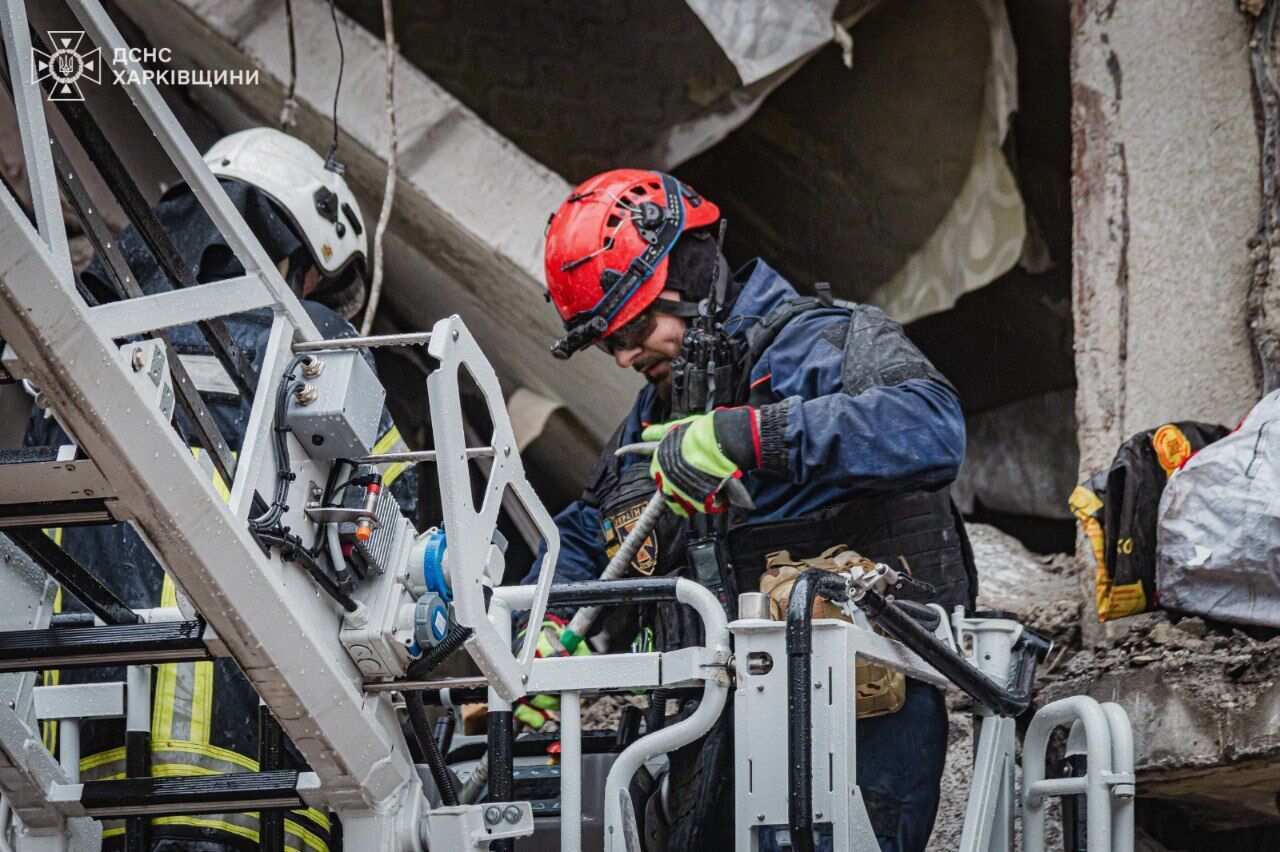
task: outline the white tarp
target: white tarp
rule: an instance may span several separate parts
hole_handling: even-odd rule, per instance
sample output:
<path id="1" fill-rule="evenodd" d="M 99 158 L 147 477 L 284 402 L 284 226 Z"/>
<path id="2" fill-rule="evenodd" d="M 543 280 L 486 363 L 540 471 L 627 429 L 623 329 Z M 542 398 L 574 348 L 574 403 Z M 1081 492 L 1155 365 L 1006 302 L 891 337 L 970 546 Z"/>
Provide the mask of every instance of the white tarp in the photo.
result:
<path id="1" fill-rule="evenodd" d="M 1003 0 L 971 0 L 987 20 L 991 37 L 991 58 L 985 84 L 983 112 L 974 144 L 969 174 L 949 211 L 928 239 L 870 299 L 901 324 L 951 308 L 960 297 L 989 283 L 1011 269 L 1023 255 L 1027 237 L 1026 208 L 1003 152 L 1011 115 L 1017 108 L 1016 49 Z M 793 72 L 814 51 L 831 41 L 836 31 L 831 19 L 839 0 L 686 0 L 743 78 L 744 88 L 699 118 L 673 128 L 663 141 L 660 159 L 669 167 L 713 145 L 749 118 L 767 94 Z M 865 14 L 875 3 L 862 7 Z"/>
<path id="2" fill-rule="evenodd" d="M 1263 397 L 1236 431 L 1199 451 L 1167 481 L 1158 514 L 1156 580 L 1161 606 L 1236 623 L 1280 628 L 1280 440 L 1280 390 Z"/>
<path id="3" fill-rule="evenodd" d="M 807 55 L 832 39 L 833 34 L 832 17 L 839 0 L 693 0 L 686 0 L 738 71 L 744 84 L 749 86 Z"/>
<path id="4" fill-rule="evenodd" d="M 1025 207 L 1015 179 L 1001 150 L 1008 132 L 1009 117 L 1017 108 L 1016 51 L 1003 0 L 973 0 L 983 11 L 991 30 L 991 61 L 987 75 L 983 114 L 975 142 L 971 170 L 952 207 L 929 239 L 870 300 L 901 324 L 951 308 L 962 295 L 989 283 L 1012 268 L 1020 259 L 1027 236 Z"/>

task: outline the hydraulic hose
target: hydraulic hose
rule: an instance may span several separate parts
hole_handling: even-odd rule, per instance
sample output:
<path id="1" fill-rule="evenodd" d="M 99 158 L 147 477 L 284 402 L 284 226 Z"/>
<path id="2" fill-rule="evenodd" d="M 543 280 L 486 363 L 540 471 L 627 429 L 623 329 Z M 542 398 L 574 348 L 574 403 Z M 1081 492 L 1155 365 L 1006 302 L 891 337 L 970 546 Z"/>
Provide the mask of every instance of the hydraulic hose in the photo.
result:
<path id="1" fill-rule="evenodd" d="M 1024 628 L 1013 648 L 1013 663 L 1007 686 L 994 681 L 913 620 L 896 605 L 874 591 L 866 591 L 855 603 L 888 634 L 912 650 L 965 693 L 1000 717 L 1014 717 L 1025 711 L 1031 702 L 1037 664 L 1045 658 L 1051 647 L 1049 641 Z"/>
<path id="2" fill-rule="evenodd" d="M 412 728 L 419 747 L 445 806 L 458 806 L 459 800 L 454 777 L 447 765 L 436 738 L 420 694 L 416 692 L 405 693 L 405 702 Z"/>
<path id="3" fill-rule="evenodd" d="M 623 576 L 630 566 L 632 560 L 661 517 L 666 507 L 666 501 L 660 490 L 652 496 L 628 534 L 600 576 L 599 581 L 613 581 Z M 585 606 L 577 610 L 566 629 L 562 632 L 561 641 L 567 653 L 572 654 L 589 631 L 600 610 L 601 606 Z"/>
<path id="4" fill-rule="evenodd" d="M 806 571 L 797 579 L 792 589 L 786 612 L 786 641 L 788 673 L 788 719 L 789 819 L 792 847 L 795 852 L 813 852 L 812 768 L 811 741 L 812 736 L 811 695 L 812 614 L 816 596 L 820 591 L 830 599 L 847 598 L 847 589 L 843 577 L 815 568 Z"/>
<path id="5" fill-rule="evenodd" d="M 457 806 L 459 802 L 455 779 L 448 767 L 427 714 L 423 695 L 418 691 L 409 691 L 404 693 L 405 702 L 411 726 L 420 749 L 445 806 Z M 410 681 L 423 679 L 458 650 L 473 633 L 470 629 L 453 623 L 440 643 L 409 665 L 405 675 Z"/>

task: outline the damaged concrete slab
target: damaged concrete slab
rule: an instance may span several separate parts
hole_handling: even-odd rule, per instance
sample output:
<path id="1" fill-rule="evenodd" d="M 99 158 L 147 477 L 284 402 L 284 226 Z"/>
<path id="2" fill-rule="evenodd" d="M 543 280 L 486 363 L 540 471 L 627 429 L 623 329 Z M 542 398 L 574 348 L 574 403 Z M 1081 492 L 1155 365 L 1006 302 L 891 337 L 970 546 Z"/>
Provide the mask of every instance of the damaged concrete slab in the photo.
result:
<path id="1" fill-rule="evenodd" d="M 1126 707 L 1134 725 L 1136 766 L 1142 796 L 1176 805 L 1209 830 L 1223 830 L 1276 823 L 1278 816 L 1276 792 L 1280 787 L 1280 724 L 1280 637 L 1260 642 L 1239 631 L 1219 626 L 1212 630 L 1199 618 L 1189 618 L 1175 624 L 1161 613 L 1128 618 L 1123 636 L 1107 647 L 1080 652 L 1062 668 L 1063 678 L 1043 689 L 1038 700 L 1047 703 L 1065 695 L 1087 693 L 1101 701 L 1118 701 Z"/>

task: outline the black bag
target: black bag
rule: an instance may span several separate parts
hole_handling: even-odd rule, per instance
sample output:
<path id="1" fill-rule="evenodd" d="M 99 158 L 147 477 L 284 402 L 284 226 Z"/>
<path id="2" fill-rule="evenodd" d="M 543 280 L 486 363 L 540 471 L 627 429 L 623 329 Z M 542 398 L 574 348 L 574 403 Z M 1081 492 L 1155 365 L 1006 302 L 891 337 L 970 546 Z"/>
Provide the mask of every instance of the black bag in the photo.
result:
<path id="1" fill-rule="evenodd" d="M 1135 435 L 1120 446 L 1110 468 L 1097 474 L 1075 488 L 1068 503 L 1090 541 L 1096 562 L 1096 603 L 1099 621 L 1108 621 L 1156 609 L 1160 605 L 1155 584 L 1156 522 L 1161 495 L 1169 476 L 1198 450 L 1228 434 L 1227 427 L 1189 421 L 1168 424 Z"/>

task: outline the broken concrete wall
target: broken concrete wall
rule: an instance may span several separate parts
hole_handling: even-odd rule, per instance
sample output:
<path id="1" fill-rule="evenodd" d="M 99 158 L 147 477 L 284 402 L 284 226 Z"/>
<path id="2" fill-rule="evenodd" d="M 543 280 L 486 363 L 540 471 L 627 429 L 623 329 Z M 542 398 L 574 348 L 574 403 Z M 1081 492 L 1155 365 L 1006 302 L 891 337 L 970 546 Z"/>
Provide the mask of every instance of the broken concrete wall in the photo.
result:
<path id="1" fill-rule="evenodd" d="M 1081 476 L 1105 467 L 1124 438 L 1164 421 L 1188 419 L 1235 425 L 1259 397 L 1247 326 L 1247 299 L 1260 206 L 1259 153 L 1251 88 L 1249 39 L 1252 21 L 1228 1 L 1072 0 L 1072 27 L 1074 269 L 1073 290 Z M 1161 614 L 1126 619 L 1101 629 L 1090 616 L 1083 623 L 1086 650 L 1064 668 L 1066 679 L 1041 693 L 1040 702 L 1081 691 L 1124 705 L 1134 722 L 1141 813 L 1166 801 L 1181 818 L 1207 830 L 1275 821 L 1275 668 L 1272 648 L 1237 634 L 1207 635 L 1204 623 L 1189 619 L 1180 631 Z M 1081 586 L 1092 586 L 1092 568 L 1080 572 Z"/>
<path id="2" fill-rule="evenodd" d="M 1235 424 L 1258 397 L 1246 327 L 1246 296 L 1251 270 L 1249 241 L 1259 221 L 1258 153 L 1250 91 L 1249 21 L 1225 0 L 1074 0 L 1072 8 L 1074 275 L 1073 285 L 1080 461 L 1082 474 L 1103 468 L 1125 437 L 1167 420 L 1189 419 Z"/>
<path id="3" fill-rule="evenodd" d="M 1250 94 L 1248 22 L 1229 1 L 1199 0 L 1171 4 L 1154 0 L 1074 0 L 1073 13 L 1074 172 L 1076 361 L 1079 385 L 1077 406 L 1082 470 L 1094 470 L 1108 462 L 1122 438 L 1171 418 L 1235 423 L 1257 398 L 1245 324 L 1245 297 L 1251 268 L 1248 241 L 1258 225 L 1258 152 Z"/>

